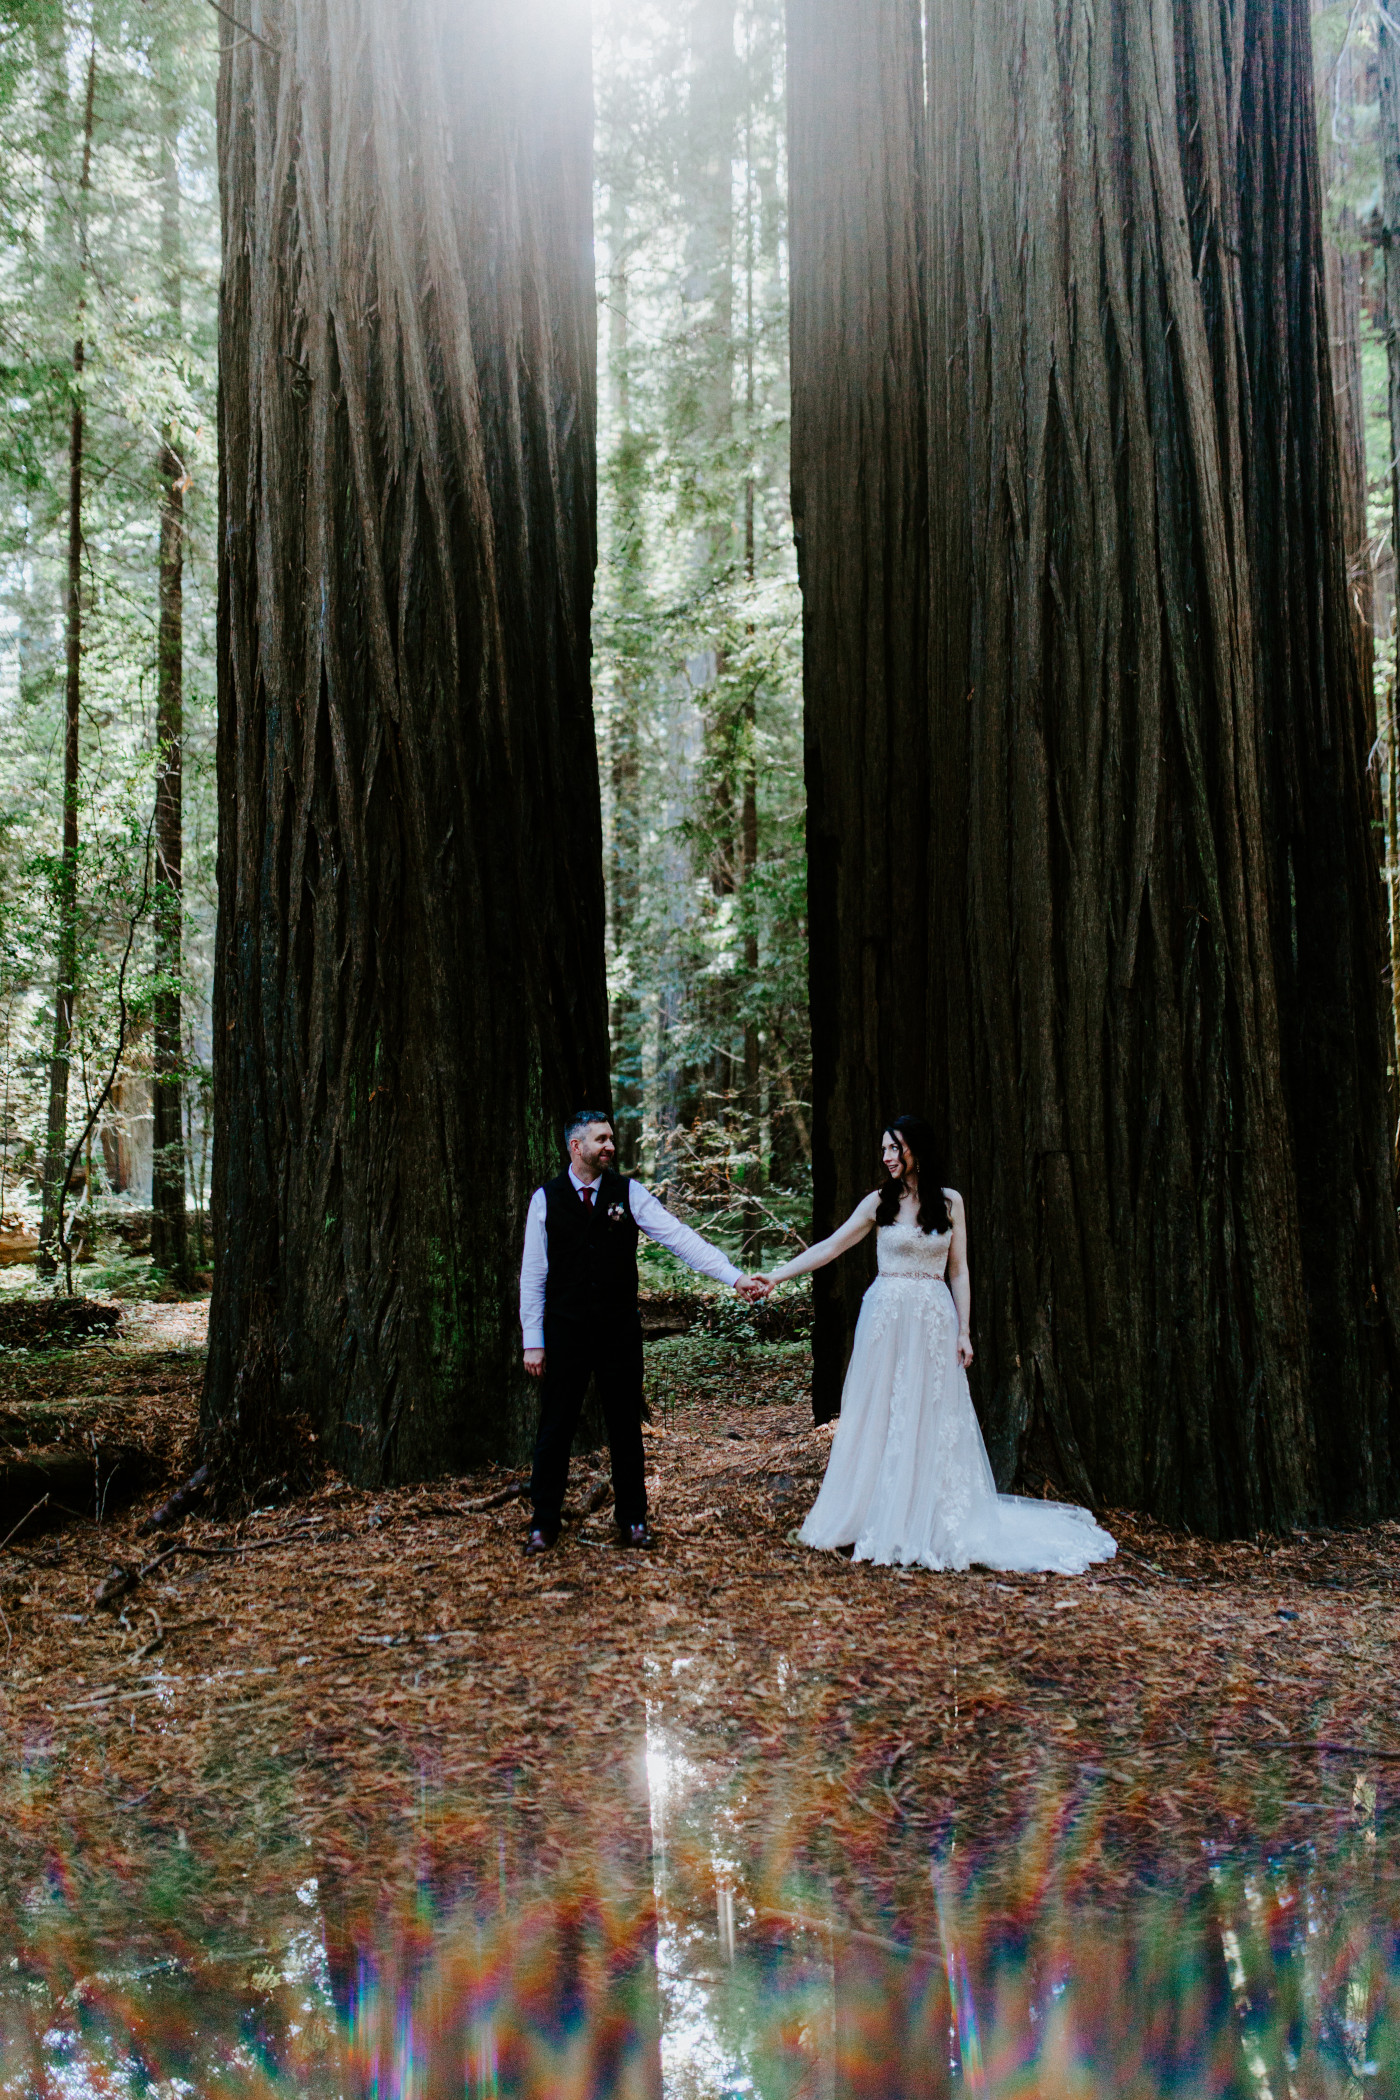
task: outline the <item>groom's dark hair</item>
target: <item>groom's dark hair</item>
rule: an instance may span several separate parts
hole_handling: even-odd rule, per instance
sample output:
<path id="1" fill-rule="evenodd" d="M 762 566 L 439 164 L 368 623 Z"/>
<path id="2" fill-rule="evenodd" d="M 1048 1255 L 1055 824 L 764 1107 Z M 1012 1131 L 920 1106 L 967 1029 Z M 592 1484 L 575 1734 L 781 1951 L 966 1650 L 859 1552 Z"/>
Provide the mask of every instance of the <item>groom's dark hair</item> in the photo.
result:
<path id="1" fill-rule="evenodd" d="M 611 1112 L 593 1108 L 580 1108 L 566 1122 L 564 1134 L 566 1145 L 590 1125 L 596 1123 L 604 1123 L 615 1130 L 614 1119 Z"/>

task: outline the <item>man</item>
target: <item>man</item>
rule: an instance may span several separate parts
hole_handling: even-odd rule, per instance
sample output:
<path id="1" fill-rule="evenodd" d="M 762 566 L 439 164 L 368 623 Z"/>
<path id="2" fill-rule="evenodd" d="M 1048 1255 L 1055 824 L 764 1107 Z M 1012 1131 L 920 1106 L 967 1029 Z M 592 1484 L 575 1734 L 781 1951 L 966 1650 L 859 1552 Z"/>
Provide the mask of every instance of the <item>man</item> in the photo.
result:
<path id="1" fill-rule="evenodd" d="M 520 1315 L 525 1369 L 544 1382 L 531 1485 L 533 1518 L 525 1549 L 529 1557 L 549 1551 L 557 1538 L 573 1440 L 590 1374 L 595 1375 L 609 1440 L 616 1520 L 623 1544 L 643 1548 L 652 1542 L 647 1520 L 642 1433 L 643 1366 L 636 1251 L 638 1232 L 644 1232 L 699 1272 L 732 1286 L 751 1303 L 767 1294 L 762 1279 L 743 1275 L 725 1255 L 669 1213 L 641 1184 L 614 1173 L 615 1143 L 611 1116 L 583 1109 L 566 1126 L 569 1169 L 535 1192 L 528 1208 L 520 1285 Z"/>

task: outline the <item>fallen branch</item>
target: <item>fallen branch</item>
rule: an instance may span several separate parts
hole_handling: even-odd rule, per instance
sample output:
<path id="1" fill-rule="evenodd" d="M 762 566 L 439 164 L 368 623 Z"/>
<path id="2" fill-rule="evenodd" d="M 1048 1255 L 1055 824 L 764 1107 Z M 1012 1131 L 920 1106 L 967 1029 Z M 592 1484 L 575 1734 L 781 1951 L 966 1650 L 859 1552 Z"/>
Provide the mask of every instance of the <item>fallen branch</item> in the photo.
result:
<path id="1" fill-rule="evenodd" d="M 246 1552 L 264 1550 L 286 1543 L 308 1531 L 316 1528 L 313 1521 L 293 1527 L 290 1531 L 269 1538 L 243 1541 L 231 1546 L 205 1546 L 183 1541 L 174 1543 L 139 1570 L 137 1580 L 142 1579 L 159 1567 L 179 1555 L 207 1558 L 234 1557 Z"/>
<path id="2" fill-rule="evenodd" d="M 232 1546 L 203 1546 L 188 1542 L 175 1542 L 137 1570 L 114 1563 L 109 1574 L 99 1585 L 94 1595 L 94 1608 L 106 1609 L 165 1564 L 181 1555 L 205 1558 L 236 1557 L 245 1552 L 263 1550 L 285 1543 L 315 1527 L 312 1521 L 272 1538 L 240 1542 Z"/>
<path id="3" fill-rule="evenodd" d="M 518 1482 L 485 1497 L 465 1502 L 460 1507 L 462 1513 L 480 1513 L 500 1508 L 528 1492 L 530 1482 L 528 1476 Z"/>
<path id="4" fill-rule="evenodd" d="M 15 1536 L 29 1521 L 33 1517 L 49 1503 L 50 1498 L 47 1492 L 11 1529 L 3 1541 L 0 1541 L 0 1551 L 4 1550 Z"/>
<path id="5" fill-rule="evenodd" d="M 133 1664 L 138 1662 L 162 1646 L 165 1639 L 165 1630 L 158 1614 L 153 1607 L 147 1605 L 146 1610 L 148 1615 L 154 1623 L 155 1631 L 154 1636 L 134 1652 L 132 1659 Z"/>
<path id="6" fill-rule="evenodd" d="M 913 1745 L 913 1739 L 906 1739 L 895 1751 L 886 1764 L 881 1783 L 893 1807 L 898 1811 L 900 1805 L 895 1791 L 894 1776 L 900 1764 L 905 1761 Z"/>
<path id="7" fill-rule="evenodd" d="M 113 1563 L 108 1573 L 98 1585 L 93 1598 L 94 1608 L 100 1610 L 111 1609 L 134 1585 L 140 1578 L 134 1571 L 119 1563 Z"/>
<path id="8" fill-rule="evenodd" d="M 1148 1571 L 1158 1580 L 1179 1586 L 1196 1588 L 1210 1586 L 1199 1578 L 1181 1576 L 1154 1563 L 1120 1545 L 1117 1558 L 1131 1560 Z"/>
<path id="9" fill-rule="evenodd" d="M 160 1696 L 169 1689 L 164 1683 L 145 1687 L 125 1686 L 106 1689 L 94 1696 L 62 1706 L 57 1709 L 60 1713 L 73 1713 L 92 1710 L 117 1700 L 132 1700 Z"/>
<path id="10" fill-rule="evenodd" d="M 209 1466 L 203 1463 L 185 1484 L 137 1526 L 138 1536 L 169 1527 L 182 1520 L 188 1512 L 204 1495 L 209 1477 Z"/>
<path id="11" fill-rule="evenodd" d="M 1325 1755 L 1350 1756 L 1377 1761 L 1400 1762 L 1400 1749 L 1388 1750 L 1363 1745 L 1325 1740 L 1316 1741 L 1285 1739 L 1261 1743 L 1257 1737 L 1216 1738 L 1216 1743 L 1253 1749 L 1308 1751 Z"/>

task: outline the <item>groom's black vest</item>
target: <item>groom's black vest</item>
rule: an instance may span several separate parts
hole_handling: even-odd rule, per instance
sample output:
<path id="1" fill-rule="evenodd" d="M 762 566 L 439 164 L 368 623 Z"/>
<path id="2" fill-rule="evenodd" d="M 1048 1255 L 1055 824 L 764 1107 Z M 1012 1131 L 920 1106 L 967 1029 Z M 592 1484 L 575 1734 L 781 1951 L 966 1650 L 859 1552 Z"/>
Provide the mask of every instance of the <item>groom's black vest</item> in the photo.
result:
<path id="1" fill-rule="evenodd" d="M 581 1322 L 636 1313 L 638 1290 L 637 1246 L 638 1230 L 630 1211 L 628 1182 L 607 1169 L 596 1184 L 593 1206 L 585 1204 L 566 1171 L 545 1185 L 547 1250 L 548 1260 L 545 1295 L 545 1317 Z"/>

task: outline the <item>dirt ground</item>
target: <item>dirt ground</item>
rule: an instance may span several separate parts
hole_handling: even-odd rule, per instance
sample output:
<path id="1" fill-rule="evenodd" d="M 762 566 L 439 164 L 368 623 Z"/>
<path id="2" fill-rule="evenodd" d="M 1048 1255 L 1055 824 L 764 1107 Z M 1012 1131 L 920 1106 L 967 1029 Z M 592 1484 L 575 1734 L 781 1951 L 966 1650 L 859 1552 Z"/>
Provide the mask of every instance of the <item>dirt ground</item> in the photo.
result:
<path id="1" fill-rule="evenodd" d="M 457 1817 L 508 1820 L 522 1859 L 548 1864 L 567 1827 L 635 1794 L 639 1749 L 664 1731 L 713 1787 L 737 1850 L 773 1878 L 815 1850 L 867 1907 L 942 1834 L 990 1847 L 1076 1805 L 1074 1872 L 1088 1888 L 1120 1886 L 1249 1828 L 1288 1836 L 1342 1789 L 1373 1824 L 1400 1772 L 1393 1634 L 1400 1526 L 1218 1546 L 1106 1511 L 1120 1557 L 1082 1579 L 949 1575 L 859 1566 L 794 1541 L 825 1464 L 830 1432 L 811 1425 L 802 1345 L 736 1350 L 712 1336 L 649 1344 L 648 1470 L 657 1545 L 642 1555 L 615 1547 L 606 1508 L 586 1513 L 606 1481 L 601 1455 L 576 1462 L 565 1534 L 549 1558 L 522 1560 L 523 1504 L 480 1508 L 516 1476 L 478 1475 L 377 1495 L 335 1484 L 231 1526 L 196 1518 L 152 1540 L 135 1531 L 159 1492 L 116 1516 L 15 1539 L 0 1554 L 0 1798 L 18 1842 L 82 1844 L 97 1818 L 119 1852 L 123 1816 L 192 1844 L 201 1828 L 229 1846 L 312 1842 L 325 1868 L 355 1874 L 421 1829 L 427 1796 Z M 153 1444 L 172 1484 L 195 1427 L 204 1306 L 128 1306 L 117 1345 L 0 1363 L 0 1425 L 38 1407 Z M 94 1601 L 114 1563 L 148 1572 L 111 1610 Z"/>

